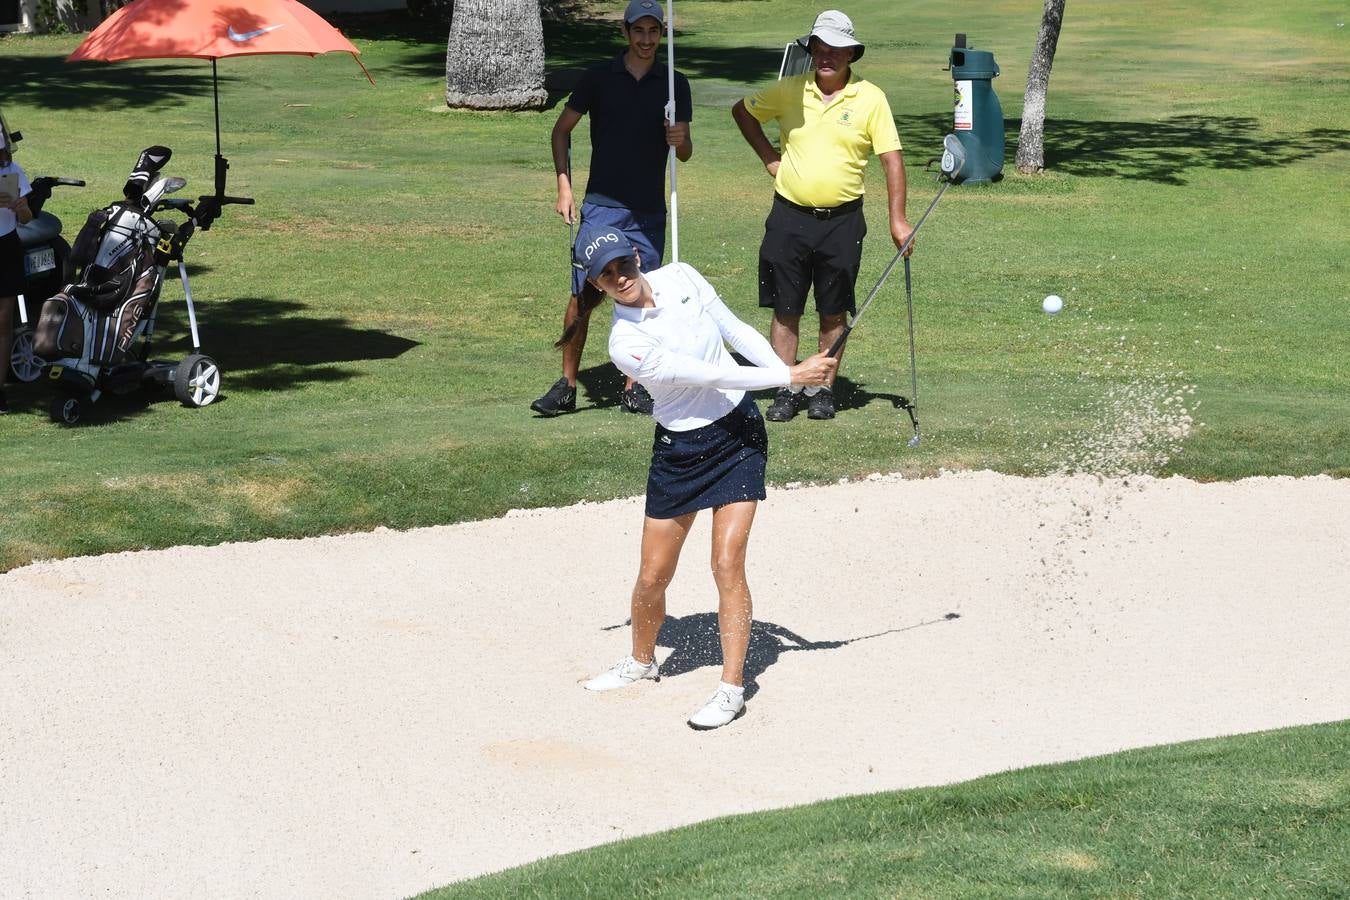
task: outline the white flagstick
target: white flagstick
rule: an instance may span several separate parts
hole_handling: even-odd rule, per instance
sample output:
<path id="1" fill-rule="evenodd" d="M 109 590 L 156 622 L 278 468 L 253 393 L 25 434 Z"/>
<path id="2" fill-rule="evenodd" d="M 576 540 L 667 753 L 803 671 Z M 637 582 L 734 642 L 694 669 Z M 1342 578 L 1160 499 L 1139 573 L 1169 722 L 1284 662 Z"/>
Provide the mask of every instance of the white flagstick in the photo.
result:
<path id="1" fill-rule="evenodd" d="M 666 20 L 667 28 L 668 92 L 668 102 L 666 106 L 666 117 L 669 124 L 673 125 L 676 119 L 673 16 L 673 0 L 667 0 Z M 672 146 L 669 151 L 670 206 L 673 262 L 679 263 L 679 240 L 677 186 L 677 165 L 676 148 Z"/>

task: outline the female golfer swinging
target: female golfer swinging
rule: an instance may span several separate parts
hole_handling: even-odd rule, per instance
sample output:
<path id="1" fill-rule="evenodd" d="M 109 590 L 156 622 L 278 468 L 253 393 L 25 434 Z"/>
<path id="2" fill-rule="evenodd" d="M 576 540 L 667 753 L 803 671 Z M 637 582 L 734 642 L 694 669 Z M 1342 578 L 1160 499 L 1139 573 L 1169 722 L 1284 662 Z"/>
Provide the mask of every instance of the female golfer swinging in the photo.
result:
<path id="1" fill-rule="evenodd" d="M 665 589 L 674 576 L 681 549 L 699 509 L 712 508 L 712 570 L 719 594 L 719 626 L 723 659 L 721 682 L 711 699 L 687 721 L 696 730 L 714 729 L 730 722 L 744 710 L 743 671 L 752 621 L 751 598 L 745 574 L 747 544 L 758 501 L 764 499 L 767 440 L 763 419 L 746 390 L 830 383 L 838 361 L 821 353 L 791 367 L 780 361 L 763 335 L 736 318 L 705 279 L 688 264 L 676 263 L 642 275 L 634 246 L 616 230 L 597 227 L 578 243 L 578 258 L 592 284 L 615 301 L 608 351 L 617 368 L 646 387 L 654 399 L 655 437 L 648 481 L 639 571 L 631 597 L 632 653 L 584 685 L 590 691 L 612 690 L 660 676 L 653 652 L 665 614 Z M 724 344 L 724 340 L 755 365 L 740 366 Z"/>

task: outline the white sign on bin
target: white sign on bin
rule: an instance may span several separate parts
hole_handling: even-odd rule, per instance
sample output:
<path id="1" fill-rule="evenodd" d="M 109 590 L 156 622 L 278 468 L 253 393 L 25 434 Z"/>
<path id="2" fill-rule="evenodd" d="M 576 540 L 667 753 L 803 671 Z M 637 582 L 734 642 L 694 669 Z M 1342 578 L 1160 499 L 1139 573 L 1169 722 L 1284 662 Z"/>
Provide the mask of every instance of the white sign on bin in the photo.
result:
<path id="1" fill-rule="evenodd" d="M 954 82 L 955 90 L 954 129 L 959 130 L 973 130 L 973 99 L 972 80 L 959 80 Z"/>

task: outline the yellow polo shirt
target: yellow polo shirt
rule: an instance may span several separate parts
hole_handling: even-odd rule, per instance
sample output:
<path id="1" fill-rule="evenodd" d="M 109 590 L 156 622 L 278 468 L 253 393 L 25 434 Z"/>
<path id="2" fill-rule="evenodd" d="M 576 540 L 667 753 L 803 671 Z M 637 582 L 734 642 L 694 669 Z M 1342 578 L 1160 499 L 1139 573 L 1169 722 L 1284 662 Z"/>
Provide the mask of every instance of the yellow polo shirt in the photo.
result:
<path id="1" fill-rule="evenodd" d="M 880 88 L 854 75 L 827 107 L 816 83 L 814 71 L 780 80 L 744 100 L 745 108 L 762 124 L 777 118 L 781 136 L 781 162 L 775 181 L 775 191 L 787 199 L 802 206 L 823 208 L 834 207 L 864 196 L 863 175 L 869 156 L 902 149 L 888 102 Z"/>

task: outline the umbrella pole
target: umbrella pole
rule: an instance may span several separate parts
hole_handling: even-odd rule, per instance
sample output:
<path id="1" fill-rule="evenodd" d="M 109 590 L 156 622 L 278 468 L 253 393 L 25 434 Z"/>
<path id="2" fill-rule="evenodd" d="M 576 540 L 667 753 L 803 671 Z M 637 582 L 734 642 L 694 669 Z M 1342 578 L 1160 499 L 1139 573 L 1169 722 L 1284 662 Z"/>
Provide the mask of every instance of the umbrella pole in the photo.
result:
<path id="1" fill-rule="evenodd" d="M 213 94 L 216 144 L 215 167 L 215 195 L 222 198 L 225 194 L 226 178 L 226 172 L 228 168 L 228 163 L 221 154 L 219 103 L 217 63 L 216 58 L 212 58 Z"/>

